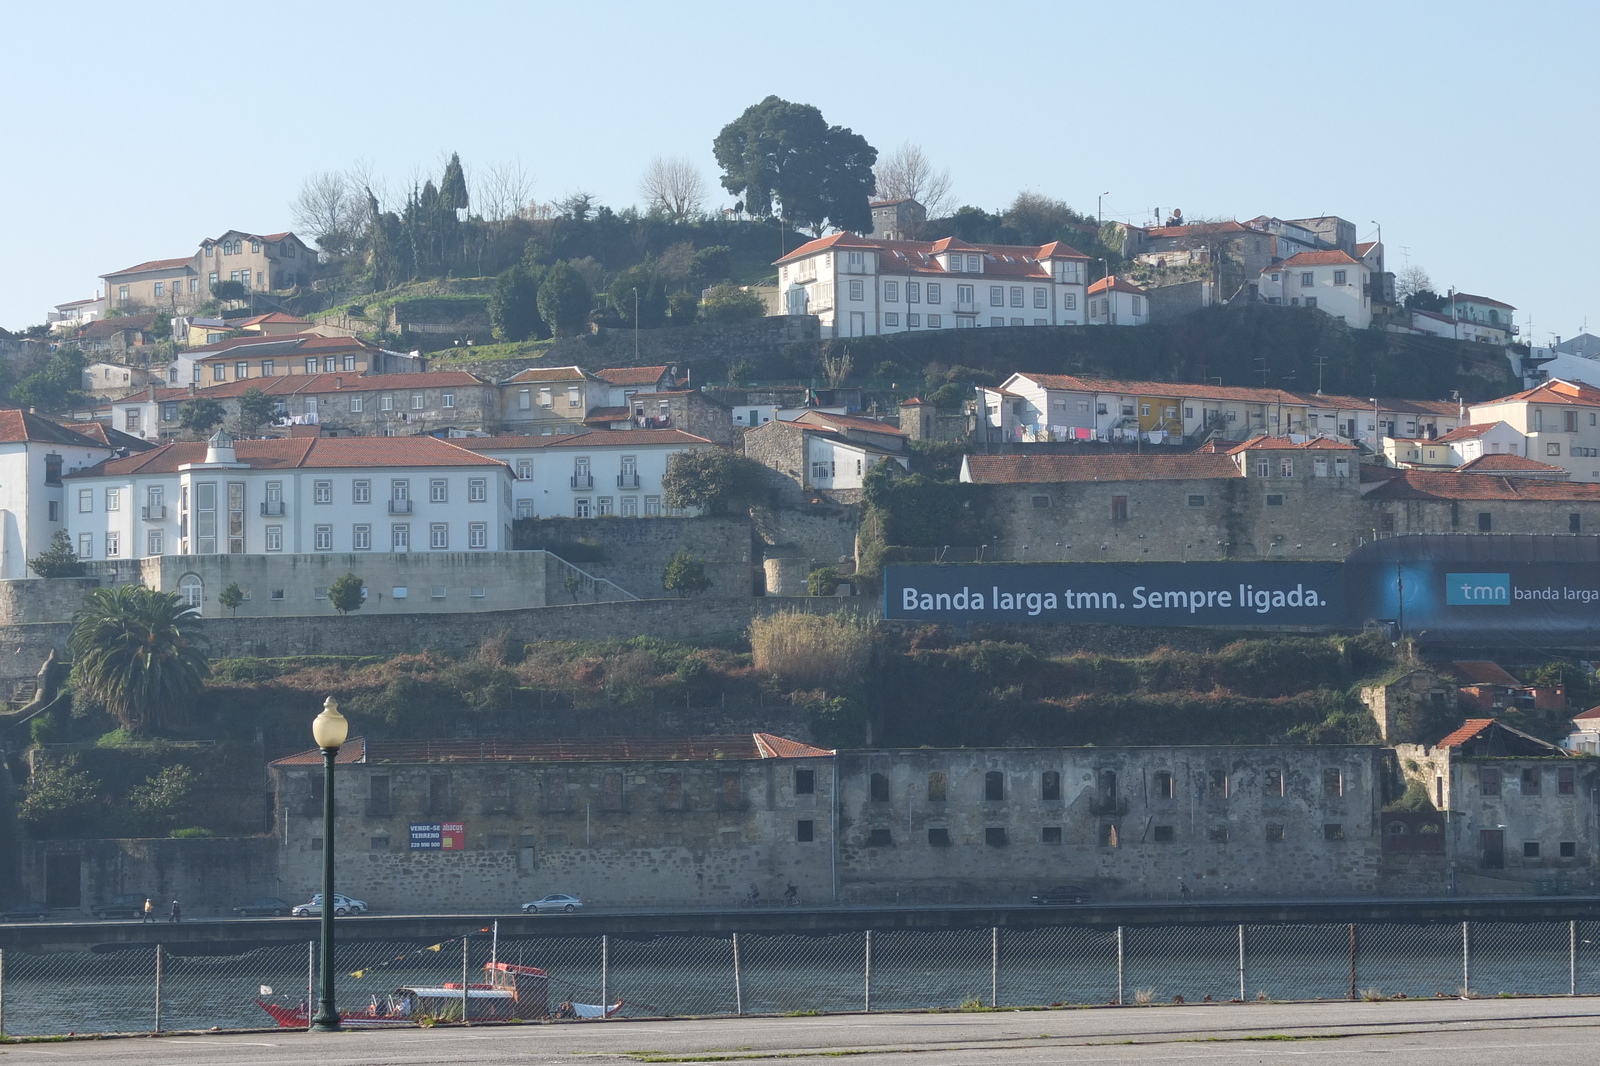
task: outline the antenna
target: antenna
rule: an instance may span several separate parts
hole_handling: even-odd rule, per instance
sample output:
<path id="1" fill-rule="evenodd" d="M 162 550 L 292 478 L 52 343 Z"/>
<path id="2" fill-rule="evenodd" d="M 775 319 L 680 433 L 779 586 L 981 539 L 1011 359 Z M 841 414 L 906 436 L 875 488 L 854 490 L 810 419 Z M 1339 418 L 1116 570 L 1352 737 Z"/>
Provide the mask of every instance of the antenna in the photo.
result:
<path id="1" fill-rule="evenodd" d="M 1318 372 L 1318 380 L 1317 395 L 1323 394 L 1323 375 L 1326 362 L 1325 354 L 1319 351 L 1316 358 L 1316 365 Z"/>

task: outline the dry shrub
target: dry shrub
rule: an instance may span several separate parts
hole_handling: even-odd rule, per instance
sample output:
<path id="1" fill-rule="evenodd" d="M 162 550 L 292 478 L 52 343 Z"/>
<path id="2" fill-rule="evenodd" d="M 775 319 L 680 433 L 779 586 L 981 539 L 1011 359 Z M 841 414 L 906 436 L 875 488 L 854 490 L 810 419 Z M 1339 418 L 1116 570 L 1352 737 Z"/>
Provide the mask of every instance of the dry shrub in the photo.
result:
<path id="1" fill-rule="evenodd" d="M 823 616 L 797 612 L 781 612 L 773 615 L 752 620 L 749 633 L 753 663 L 756 669 L 802 687 L 834 689 L 858 681 L 869 666 L 875 637 L 872 624 L 854 613 Z"/>

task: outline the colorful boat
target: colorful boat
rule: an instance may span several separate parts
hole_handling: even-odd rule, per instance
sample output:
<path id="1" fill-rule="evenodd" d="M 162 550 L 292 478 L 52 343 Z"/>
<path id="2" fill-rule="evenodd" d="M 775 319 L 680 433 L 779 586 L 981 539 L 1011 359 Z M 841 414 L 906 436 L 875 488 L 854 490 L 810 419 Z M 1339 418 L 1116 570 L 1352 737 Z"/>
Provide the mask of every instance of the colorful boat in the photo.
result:
<path id="1" fill-rule="evenodd" d="M 549 977 L 543 969 L 496 961 L 485 965 L 487 982 L 470 984 L 464 991 L 460 982 L 448 982 L 438 985 L 412 985 L 400 987 L 382 997 L 373 996 L 367 1008 L 341 1014 L 342 1025 L 355 1028 L 412 1025 L 427 1021 L 447 1022 L 472 1021 L 536 1020 L 553 1017 L 572 1018 L 605 1018 L 613 1016 L 622 1006 L 621 1000 L 611 1006 L 564 1002 L 552 1014 L 548 997 Z M 308 1028 L 310 1010 L 305 1002 L 292 1006 L 257 998 L 257 1002 L 282 1028 Z"/>

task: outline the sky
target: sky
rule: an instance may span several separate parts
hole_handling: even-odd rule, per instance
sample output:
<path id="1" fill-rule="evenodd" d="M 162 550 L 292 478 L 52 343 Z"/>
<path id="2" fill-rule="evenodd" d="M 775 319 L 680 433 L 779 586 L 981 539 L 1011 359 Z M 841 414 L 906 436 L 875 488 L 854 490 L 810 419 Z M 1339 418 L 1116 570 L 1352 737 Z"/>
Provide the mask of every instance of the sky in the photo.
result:
<path id="1" fill-rule="evenodd" d="M 951 174 L 956 201 L 998 210 L 1022 188 L 1064 200 L 1081 211 L 1142 224 L 1177 207 L 1189 218 L 1338 215 L 1356 223 L 1362 241 L 1382 233 L 1391 271 L 1420 264 L 1440 292 L 1450 287 L 1512 303 L 1525 341 L 1600 331 L 1600 121 L 1600 5 L 1591 0 L 1210 3 L 846 3 L 817 0 L 788 8 L 744 2 L 418 3 L 408 0 L 169 5 L 0 1 L 0 227 L 0 327 L 40 323 L 55 304 L 95 294 L 99 275 L 146 260 L 191 254 L 201 239 L 234 228 L 264 233 L 291 228 L 290 203 L 308 175 L 365 165 L 397 192 L 458 151 L 469 173 L 516 162 L 533 177 L 534 198 L 549 201 L 582 189 L 617 209 L 638 202 L 638 179 L 654 156 L 683 156 L 702 168 L 720 206 L 736 199 L 720 190 L 710 144 L 721 127 L 770 93 L 817 106 L 829 122 L 853 128 L 884 154 L 909 141 Z"/>

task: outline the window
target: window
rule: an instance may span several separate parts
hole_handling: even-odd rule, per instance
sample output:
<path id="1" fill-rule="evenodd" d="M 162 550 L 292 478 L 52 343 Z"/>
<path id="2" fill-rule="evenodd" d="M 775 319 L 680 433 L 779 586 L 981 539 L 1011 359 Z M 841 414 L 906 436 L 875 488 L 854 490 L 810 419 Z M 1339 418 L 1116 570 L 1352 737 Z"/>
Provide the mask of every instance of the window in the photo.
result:
<path id="1" fill-rule="evenodd" d="M 1318 306 L 1318 298 L 1307 296 L 1304 301 L 1307 308 L 1314 309 Z"/>
<path id="2" fill-rule="evenodd" d="M 1068 310 L 1076 310 L 1076 294 L 1072 293 L 1067 293 L 1062 296 L 1063 304 L 1063 309 Z"/>
<path id="3" fill-rule="evenodd" d="M 212 366 L 213 376 L 214 381 L 226 381 L 226 368 L 225 364 L 219 363 Z"/>
<path id="4" fill-rule="evenodd" d="M 283 545 L 283 527 L 275 525 L 265 527 L 265 547 L 268 552 L 275 552 L 282 551 Z"/>
<path id="5" fill-rule="evenodd" d="M 595 512 L 597 517 L 603 517 L 610 516 L 613 512 L 613 498 L 609 496 L 596 497 L 596 505 Z"/>
<path id="6" fill-rule="evenodd" d="M 942 288 L 940 283 L 929 282 L 926 286 L 926 302 L 930 304 L 938 304 L 942 302 Z"/>
<path id="7" fill-rule="evenodd" d="M 1191 494 L 1187 496 L 1187 505 L 1192 508 L 1203 508 L 1206 503 L 1206 497 L 1202 494 Z"/>
<path id="8" fill-rule="evenodd" d="M 1040 287 L 1033 288 L 1033 306 L 1037 309 L 1046 309 L 1048 305 L 1047 289 Z"/>
<path id="9" fill-rule="evenodd" d="M 371 480 L 361 479 L 353 481 L 352 488 L 352 501 L 356 504 L 369 504 L 371 500 Z"/>
<path id="10" fill-rule="evenodd" d="M 990 318 L 990 327 L 1002 327 L 1006 324 L 1004 318 L 999 316 L 994 316 Z"/>
<path id="11" fill-rule="evenodd" d="M 1338 823 L 1325 823 L 1323 826 L 1324 841 L 1338 841 L 1344 839 L 1344 832 L 1342 824 Z"/>
<path id="12" fill-rule="evenodd" d="M 1142 403 L 1139 406 L 1139 413 L 1141 418 L 1148 418 L 1151 414 L 1151 405 Z"/>
<path id="13" fill-rule="evenodd" d="M 1103 822 L 1098 825 L 1097 839 L 1100 847 L 1119 847 L 1119 835 L 1117 825 L 1112 822 Z"/>
<path id="14" fill-rule="evenodd" d="M 1279 823 L 1267 823 L 1264 827 L 1264 831 L 1265 839 L 1269 842 L 1281 842 L 1285 840 L 1284 826 Z"/>
<path id="15" fill-rule="evenodd" d="M 854 301 L 862 301 L 864 298 L 864 282 L 859 279 L 854 279 L 849 282 L 849 298 Z"/>
<path id="16" fill-rule="evenodd" d="M 918 327 L 922 325 L 920 313 L 908 313 L 906 317 L 907 321 L 906 323 L 908 327 Z"/>
<path id="17" fill-rule="evenodd" d="M 1261 478 L 1270 477 L 1271 471 L 1271 467 L 1270 460 L 1264 459 L 1259 459 L 1256 464 L 1257 476 Z"/>
<path id="18" fill-rule="evenodd" d="M 1339 797 L 1343 795 L 1343 780 L 1341 771 L 1336 768 L 1325 768 L 1322 775 L 1322 788 L 1324 797 Z"/>
<path id="19" fill-rule="evenodd" d="M 314 551 L 324 552 L 332 550 L 332 525 L 315 525 L 314 530 Z"/>
<path id="20" fill-rule="evenodd" d="M 371 549 L 371 524 L 357 524 L 352 527 L 352 549 L 356 551 L 366 551 Z"/>
<path id="21" fill-rule="evenodd" d="M 591 501 L 586 498 L 579 498 L 574 501 L 574 517 L 579 518 L 586 519 L 591 516 Z"/>
<path id="22" fill-rule="evenodd" d="M 897 282 L 889 281 L 884 284 L 884 301 L 890 303 L 897 303 L 899 300 L 899 286 Z"/>
<path id="23" fill-rule="evenodd" d="M 1217 843 L 1227 843 L 1229 836 L 1229 831 L 1227 825 L 1215 825 L 1208 828 L 1208 840 Z"/>
<path id="24" fill-rule="evenodd" d="M 78 509 L 79 513 L 92 513 L 93 509 L 93 490 L 88 488 L 78 489 Z"/>
<path id="25" fill-rule="evenodd" d="M 1575 787 L 1574 770 L 1570 767 L 1557 767 L 1557 795 L 1574 795 Z"/>
<path id="26" fill-rule="evenodd" d="M 889 802 L 890 798 L 889 782 L 887 776 L 881 773 L 871 773 L 869 782 L 870 798 L 872 802 Z"/>
<path id="27" fill-rule="evenodd" d="M 147 547 L 146 554 L 149 556 L 160 556 L 163 554 L 164 544 L 163 532 L 159 530 L 152 530 L 147 533 Z"/>
<path id="28" fill-rule="evenodd" d="M 814 460 L 811 464 L 811 476 L 813 480 L 830 480 L 834 475 L 835 464 L 831 461 L 824 460 Z"/>
<path id="29" fill-rule="evenodd" d="M 267 377 L 274 376 L 275 370 L 275 360 L 262 360 L 261 377 Z"/>
<path id="30" fill-rule="evenodd" d="M 516 466 L 516 475 L 519 480 L 531 480 L 533 476 L 533 464 L 531 459 L 518 459 Z"/>
<path id="31" fill-rule="evenodd" d="M 813 795 L 815 791 L 815 771 L 808 769 L 795 769 L 794 774 L 794 791 L 796 795 Z"/>
<path id="32" fill-rule="evenodd" d="M 1540 842 L 1524 842 L 1523 847 L 1523 858 L 1536 859 L 1540 857 Z"/>
<path id="33" fill-rule="evenodd" d="M 1032 495 L 1031 502 L 1033 507 L 1039 509 L 1049 509 L 1051 501 L 1049 495 Z"/>
<path id="34" fill-rule="evenodd" d="M 332 482 L 325 480 L 314 481 L 314 504 L 324 505 L 332 503 Z"/>
<path id="35" fill-rule="evenodd" d="M 308 357 L 304 360 L 305 366 L 305 373 L 309 375 L 317 374 L 319 371 L 319 362 L 318 357 Z"/>
<path id="36" fill-rule="evenodd" d="M 1479 532 L 1490 532 L 1492 529 L 1492 521 L 1491 514 L 1487 512 L 1480 512 L 1477 516 L 1477 526 Z"/>
<path id="37" fill-rule="evenodd" d="M 105 554 L 107 558 L 115 558 L 120 556 L 120 533 L 113 531 L 108 531 L 105 536 Z"/>
<path id="38" fill-rule="evenodd" d="M 441 394 L 441 407 L 452 410 L 455 406 L 455 398 L 454 393 L 450 391 L 446 391 Z"/>
<path id="39" fill-rule="evenodd" d="M 1309 271 L 1300 273 L 1300 281 L 1301 287 L 1312 287 L 1314 284 L 1314 273 Z"/>
<path id="40" fill-rule="evenodd" d="M 346 372 L 354 372 L 357 368 L 356 358 L 354 354 L 348 354 L 342 357 L 342 369 Z"/>
<path id="41" fill-rule="evenodd" d="M 1564 858 L 1576 858 L 1576 842 L 1573 841 L 1559 842 L 1559 857 Z"/>
<path id="42" fill-rule="evenodd" d="M 1046 844 L 1054 844 L 1058 845 L 1062 843 L 1062 829 L 1058 826 L 1047 826 L 1042 828 L 1041 833 L 1041 843 Z"/>
<path id="43" fill-rule="evenodd" d="M 894 312 L 889 312 L 885 314 L 885 326 L 895 327 L 900 324 L 900 317 L 898 313 Z"/>
<path id="44" fill-rule="evenodd" d="M 907 303 L 921 303 L 921 284 L 918 282 L 909 281 L 905 283 Z"/>
<path id="45" fill-rule="evenodd" d="M 468 502 L 485 502 L 487 497 L 487 479 L 470 479 L 468 483 Z"/>
<path id="46" fill-rule="evenodd" d="M 944 827 L 928 828 L 927 837 L 929 846 L 936 847 L 950 847 L 952 843 L 949 829 Z"/>
<path id="47" fill-rule="evenodd" d="M 1005 797 L 1005 784 L 1003 771 L 988 771 L 985 775 L 985 789 L 984 800 L 989 801 L 1003 801 Z"/>
<path id="48" fill-rule="evenodd" d="M 425 394 L 420 392 L 415 392 L 410 395 L 410 405 L 412 410 L 423 410 L 425 403 Z"/>
<path id="49" fill-rule="evenodd" d="M 448 503 L 448 483 L 447 479 L 434 478 L 429 481 L 430 503 Z"/>
<path id="50" fill-rule="evenodd" d="M 935 802 L 940 803 L 946 802 L 947 792 L 947 775 L 943 772 L 934 771 L 927 775 L 927 800 L 931 803 Z"/>
<path id="51" fill-rule="evenodd" d="M 1003 307 L 1005 304 L 1005 296 L 1003 286 L 990 286 L 990 305 L 994 307 Z M 997 322 L 994 324 L 1001 324 Z"/>
<path id="52" fill-rule="evenodd" d="M 1561 452 L 1561 444 L 1556 442 L 1548 442 L 1546 445 L 1546 452 L 1547 456 L 1560 456 Z"/>
<path id="53" fill-rule="evenodd" d="M 487 523 L 476 522 L 468 524 L 468 549 L 482 550 L 488 548 Z"/>
<path id="54" fill-rule="evenodd" d="M 957 286 L 957 303 L 963 308 L 970 308 L 974 301 L 974 287 L 969 284 L 961 284 Z"/>
<path id="55" fill-rule="evenodd" d="M 1499 768 L 1485 767 L 1479 767 L 1477 774 L 1480 794 L 1486 797 L 1501 796 L 1501 772 Z"/>
<path id="56" fill-rule="evenodd" d="M 985 845 L 993 847 L 1003 847 L 1008 844 L 1007 831 L 1004 827 L 986 827 L 984 831 Z"/>
<path id="57" fill-rule="evenodd" d="M 1012 286 L 1009 290 L 1009 306 L 1013 308 L 1020 308 L 1024 306 L 1024 290 L 1022 286 Z"/>
<path id="58" fill-rule="evenodd" d="M 1342 286 L 1347 284 L 1347 270 L 1335 270 L 1333 273 L 1333 284 Z"/>
<path id="59" fill-rule="evenodd" d="M 409 551 L 409 524 L 396 524 L 391 527 L 391 550 L 398 552 L 404 552 Z"/>
<path id="60" fill-rule="evenodd" d="M 1170 825 L 1157 825 L 1153 827 L 1153 839 L 1155 843 L 1172 843 L 1175 839 L 1174 827 Z"/>
<path id="61" fill-rule="evenodd" d="M 887 828 L 874 828 L 868 830 L 867 847 L 881 847 L 892 846 L 892 837 L 891 830 Z"/>
<path id="62" fill-rule="evenodd" d="M 235 380 L 244 380 L 248 378 L 249 363 L 241 361 L 235 364 Z"/>
<path id="63" fill-rule="evenodd" d="M 796 821 L 796 842 L 814 842 L 815 825 L 814 820 L 808 819 L 805 819 Z"/>
<path id="64" fill-rule="evenodd" d="M 1521 795 L 1541 795 L 1542 773 L 1538 767 L 1533 768 L 1525 768 L 1520 772 Z"/>
<path id="65" fill-rule="evenodd" d="M 1230 794 L 1230 784 L 1227 772 L 1221 769 L 1214 769 L 1208 772 L 1208 791 L 1211 798 L 1227 798 Z"/>
<path id="66" fill-rule="evenodd" d="M 1174 798 L 1174 778 L 1171 771 L 1156 771 L 1153 776 L 1152 785 L 1155 799 L 1170 800 Z"/>
<path id="67" fill-rule="evenodd" d="M 1294 477 L 1294 466 L 1292 458 L 1282 458 L 1280 461 L 1280 466 L 1279 477 Z"/>
<path id="68" fill-rule="evenodd" d="M 429 544 L 430 550 L 444 550 L 448 548 L 448 523 L 430 523 Z"/>
<path id="69" fill-rule="evenodd" d="M 1128 517 L 1128 497 L 1124 495 L 1114 495 L 1111 499 L 1111 517 L 1113 521 L 1126 521 Z"/>
<path id="70" fill-rule="evenodd" d="M 203 601 L 203 582 L 199 576 L 191 573 L 184 575 L 180 582 L 180 594 L 185 605 L 192 608 L 199 608 Z"/>
<path id="71" fill-rule="evenodd" d="M 1285 779 L 1281 769 L 1272 768 L 1265 770 L 1263 785 L 1263 794 L 1268 797 L 1283 797 L 1285 793 Z"/>
<path id="72" fill-rule="evenodd" d="M 929 314 L 927 317 L 927 324 L 929 328 L 940 328 L 942 323 L 942 316 L 938 314 Z"/>
<path id="73" fill-rule="evenodd" d="M 164 283 L 160 281 L 154 282 L 153 295 L 159 297 L 164 296 Z"/>

